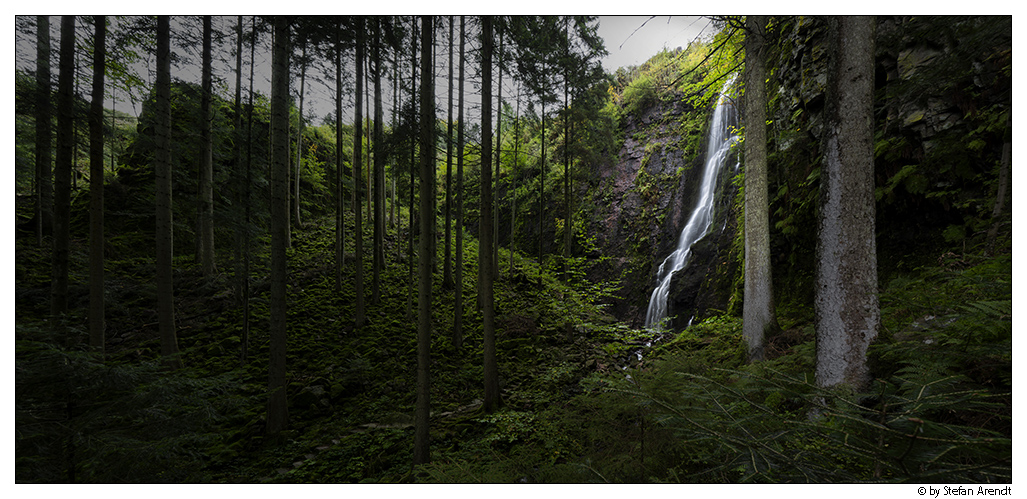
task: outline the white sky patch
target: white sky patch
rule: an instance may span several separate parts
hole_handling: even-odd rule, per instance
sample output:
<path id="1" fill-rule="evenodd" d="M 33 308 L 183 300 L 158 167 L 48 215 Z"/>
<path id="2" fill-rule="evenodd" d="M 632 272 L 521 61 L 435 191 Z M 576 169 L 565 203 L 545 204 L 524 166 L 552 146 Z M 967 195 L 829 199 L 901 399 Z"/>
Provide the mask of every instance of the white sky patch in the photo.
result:
<path id="1" fill-rule="evenodd" d="M 603 66 L 606 71 L 612 73 L 621 67 L 640 65 L 665 48 L 671 50 L 679 47 L 684 48 L 699 36 L 711 37 L 714 32 L 708 17 L 696 16 L 600 16 L 598 33 L 604 40 L 609 55 L 603 60 Z"/>

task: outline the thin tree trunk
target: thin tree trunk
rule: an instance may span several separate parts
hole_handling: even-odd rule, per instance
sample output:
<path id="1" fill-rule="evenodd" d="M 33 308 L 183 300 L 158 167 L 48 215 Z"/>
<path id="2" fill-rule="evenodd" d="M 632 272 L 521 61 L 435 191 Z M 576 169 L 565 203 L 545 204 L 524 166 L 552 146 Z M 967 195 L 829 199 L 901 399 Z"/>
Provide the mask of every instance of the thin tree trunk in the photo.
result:
<path id="1" fill-rule="evenodd" d="M 287 278 L 286 235 L 288 231 L 289 209 L 289 186 L 288 182 L 289 160 L 289 69 L 290 44 L 289 21 L 283 16 L 277 16 L 274 21 L 274 31 L 275 37 L 272 64 L 272 90 L 271 109 L 273 154 L 271 172 L 271 233 L 270 360 L 268 389 L 269 395 L 266 433 L 273 436 L 279 434 L 286 427 L 288 420 L 286 377 L 287 325 L 286 320 Z"/>
<path id="2" fill-rule="evenodd" d="M 70 185 L 72 176 L 74 141 L 73 118 L 73 84 L 74 78 L 75 16 L 62 16 L 61 24 L 60 63 L 58 93 L 58 104 L 57 143 L 54 173 L 54 209 L 52 255 L 51 300 L 51 316 L 56 323 L 68 310 L 69 249 L 70 229 Z"/>
<path id="3" fill-rule="evenodd" d="M 502 77 L 503 33 L 502 29 L 499 34 L 499 60 L 497 65 L 498 75 L 497 93 L 496 100 L 497 104 L 496 114 L 497 118 L 496 129 L 496 150 L 495 173 L 494 179 L 495 183 L 494 191 L 498 196 L 501 159 L 501 148 L 502 142 L 501 138 L 502 120 Z M 493 210 L 492 225 L 492 233 L 493 249 L 492 264 L 491 268 L 493 280 L 497 280 L 499 276 L 499 243 L 499 217 L 498 202 L 496 202 Z"/>
<path id="4" fill-rule="evenodd" d="M 432 318 L 431 314 L 432 300 L 432 274 L 430 254 L 435 222 L 428 214 L 432 208 L 435 170 L 434 165 L 434 86 L 431 55 L 434 31 L 432 16 L 422 16 L 421 44 L 420 123 L 420 208 L 421 212 L 418 267 L 419 271 L 417 354 L 417 388 L 414 451 L 413 461 L 415 465 L 430 462 L 429 435 L 430 393 L 430 351 Z"/>
<path id="5" fill-rule="evenodd" d="M 746 114 L 745 167 L 745 209 L 744 228 L 745 240 L 743 322 L 743 336 L 747 343 L 749 361 L 763 360 L 765 337 L 776 329 L 770 261 L 767 168 L 766 125 L 766 106 L 764 38 L 767 21 L 766 16 L 747 16 L 746 23 L 745 110 Z"/>
<path id="6" fill-rule="evenodd" d="M 544 222 L 544 199 L 545 165 L 545 155 L 546 151 L 545 146 L 545 100 L 543 99 L 542 103 L 541 126 L 542 124 L 541 137 L 540 182 L 539 198 L 538 247 L 538 266 L 541 271 L 543 260 L 543 244 Z M 540 270 L 538 284 L 541 285 L 542 273 Z"/>
<path id="7" fill-rule="evenodd" d="M 242 16 L 237 16 L 236 23 L 236 60 L 233 126 L 234 143 L 232 176 L 233 182 L 233 203 L 240 208 L 243 204 L 244 176 L 242 169 L 243 161 L 242 96 L 242 61 L 243 39 L 243 21 Z M 238 222 L 240 213 L 235 210 L 236 229 L 234 233 L 234 256 L 233 261 L 235 280 L 236 304 L 241 305 L 243 298 L 243 287 L 242 283 L 244 278 L 242 270 L 243 234 L 245 227 Z"/>
<path id="8" fill-rule="evenodd" d="M 371 65 L 370 59 L 366 56 L 367 52 L 365 47 L 364 91 L 365 107 L 366 111 L 365 116 L 365 125 L 364 129 L 366 148 L 365 160 L 366 162 L 364 171 L 366 184 L 365 196 L 366 204 L 367 224 L 373 227 L 373 219 L 372 196 L 373 190 L 372 183 L 372 158 L 373 154 L 372 133 L 372 116 L 371 95 L 372 89 L 370 69 Z"/>
<path id="9" fill-rule="evenodd" d="M 513 166 L 511 173 L 511 186 L 510 191 L 511 205 L 510 216 L 511 224 L 509 245 L 510 253 L 510 272 L 512 276 L 514 266 L 514 258 L 516 218 L 516 203 L 517 199 L 516 192 L 516 180 L 517 170 L 519 166 L 519 149 L 520 129 L 519 131 L 520 119 L 519 111 L 520 105 L 520 87 L 518 84 L 517 95 L 517 108 L 515 112 L 515 122 L 514 126 L 515 130 Z"/>
<path id="10" fill-rule="evenodd" d="M 461 348 L 463 337 L 462 325 L 463 315 L 463 193 L 464 132 L 464 101 L 465 61 L 465 16 L 460 16 L 460 43 L 458 89 L 458 109 L 457 132 L 457 165 L 455 197 L 456 207 L 455 235 L 454 239 L 455 249 L 455 279 L 454 302 L 454 318 L 452 336 L 452 344 L 457 349 Z"/>
<path id="11" fill-rule="evenodd" d="M 453 151 L 453 76 L 454 64 L 453 60 L 454 22 L 454 16 L 449 16 L 448 56 L 449 56 L 447 119 L 447 155 L 445 189 L 444 224 L 444 248 L 443 271 L 443 289 L 452 289 L 454 285 L 452 271 L 451 255 L 452 251 L 451 242 L 451 186 Z"/>
<path id="12" fill-rule="evenodd" d="M 372 56 L 374 70 L 373 74 L 374 90 L 374 118 L 372 143 L 374 148 L 373 183 L 374 212 L 373 233 L 373 267 L 372 290 L 372 303 L 376 304 L 380 303 L 381 295 L 380 285 L 384 262 L 384 233 L 385 229 L 384 210 L 384 153 L 382 149 L 383 131 L 383 113 L 382 102 L 380 36 L 381 26 L 381 18 L 375 17 L 375 35 Z"/>
<path id="13" fill-rule="evenodd" d="M 200 178 L 197 203 L 200 221 L 200 232 L 199 236 L 200 246 L 199 256 L 201 271 L 206 278 L 216 274 L 213 232 L 213 151 L 212 128 L 212 73 L 211 69 L 212 53 L 212 23 L 211 16 L 203 16 L 203 39 L 200 130 L 201 149 L 200 160 Z"/>
<path id="14" fill-rule="evenodd" d="M 335 63 L 336 67 L 336 111 L 335 115 L 336 131 L 336 169 L 337 173 L 335 190 L 336 194 L 336 231 L 335 254 L 336 261 L 335 276 L 335 292 L 340 292 L 342 288 L 342 270 L 344 265 L 345 224 L 344 215 L 344 164 L 343 160 L 342 103 L 343 88 L 342 81 L 342 48 L 341 33 L 343 28 L 341 22 L 336 31 Z"/>
<path id="15" fill-rule="evenodd" d="M 360 191 L 362 175 L 361 168 L 362 159 L 363 113 L 362 102 L 364 77 L 363 73 L 364 55 L 364 17 L 357 17 L 357 24 L 356 28 L 357 38 L 355 59 L 356 75 L 354 122 L 354 140 L 352 164 L 353 166 L 355 226 L 354 234 L 355 242 L 355 277 L 356 307 L 354 321 L 355 327 L 360 328 L 365 324 L 365 313 L 364 292 L 362 224 Z"/>
<path id="16" fill-rule="evenodd" d="M 53 225 L 53 189 L 51 165 L 52 155 L 51 104 L 50 43 L 50 29 L 49 16 L 37 16 L 36 106 L 35 125 L 36 156 L 35 160 L 36 172 L 36 222 L 37 244 L 42 248 L 44 236 L 52 235 Z"/>
<path id="17" fill-rule="evenodd" d="M 253 100 L 254 94 L 253 89 L 255 58 L 255 49 L 258 33 L 256 27 L 256 20 L 254 16 L 251 20 L 251 31 L 252 35 L 250 57 L 249 91 L 247 111 L 247 138 L 246 173 L 243 204 L 245 213 L 244 219 L 245 225 L 243 244 L 243 274 L 242 285 L 243 307 L 243 322 L 240 358 L 241 364 L 245 365 L 247 361 L 250 326 L 250 311 L 249 288 L 250 264 L 250 229 L 251 209 L 250 190 L 252 185 L 253 141 Z"/>
<path id="18" fill-rule="evenodd" d="M 104 347 L 105 312 L 104 291 L 104 161 L 103 146 L 103 119 L 104 82 L 106 51 L 106 16 L 94 16 L 95 32 L 94 40 L 92 97 L 89 120 L 90 142 L 90 204 L 89 269 L 90 295 L 89 316 L 90 346 L 103 359 Z"/>
<path id="19" fill-rule="evenodd" d="M 482 16 L 482 151 L 487 152 L 482 154 L 481 207 L 481 242 L 482 268 L 478 269 L 481 276 L 481 289 L 483 316 L 484 396 L 483 407 L 486 413 L 493 413 L 500 405 L 497 361 L 496 357 L 495 318 L 493 287 L 494 264 L 492 218 L 492 176 L 491 161 L 492 141 L 491 111 L 493 33 L 491 16 Z"/>
<path id="20" fill-rule="evenodd" d="M 156 273 L 159 329 L 162 356 L 166 365 L 173 368 L 179 368 L 181 364 L 177 342 L 174 308 L 173 265 L 173 230 L 170 125 L 171 121 L 170 24 L 169 16 L 157 16 L 157 55 L 155 125 L 156 228 Z"/>
<path id="21" fill-rule="evenodd" d="M 393 102 L 392 127 L 393 131 L 397 130 L 399 123 L 399 111 L 400 107 L 399 102 L 399 60 L 398 51 L 393 51 L 393 75 L 392 79 L 393 87 Z M 395 228 L 397 223 L 396 218 L 397 213 L 396 180 L 399 173 L 395 163 L 391 166 L 391 200 L 389 204 L 389 219 L 388 224 L 390 228 Z"/>
<path id="22" fill-rule="evenodd" d="M 563 265 L 563 277 L 565 282 L 569 280 L 569 269 L 571 254 L 573 215 L 570 194 L 570 127 L 571 115 L 569 103 L 569 69 L 565 69 L 564 80 L 564 111 L 565 115 L 564 124 L 564 207 L 565 211 L 564 224 Z M 564 17 L 567 54 L 569 58 L 570 42 L 569 17 Z"/>
<path id="23" fill-rule="evenodd" d="M 303 226 L 301 215 L 300 191 L 302 164 L 303 140 L 303 133 L 305 126 L 304 115 L 305 79 L 307 64 L 307 45 L 305 39 L 302 48 L 300 89 L 299 96 L 299 108 L 296 145 L 296 159 L 294 181 L 294 202 L 293 207 L 296 227 L 300 230 Z"/>
<path id="24" fill-rule="evenodd" d="M 415 285 L 414 263 L 415 211 L 414 205 L 415 193 L 415 168 L 416 160 L 415 155 L 416 147 L 414 135 L 411 133 L 410 142 L 409 198 L 408 219 L 409 232 L 408 243 L 408 275 L 410 290 L 408 294 L 406 317 L 411 320 L 413 316 L 413 298 Z M 412 21 L 412 31 L 411 64 L 411 106 L 415 107 L 418 100 L 417 93 L 417 44 L 418 30 L 416 16 Z"/>

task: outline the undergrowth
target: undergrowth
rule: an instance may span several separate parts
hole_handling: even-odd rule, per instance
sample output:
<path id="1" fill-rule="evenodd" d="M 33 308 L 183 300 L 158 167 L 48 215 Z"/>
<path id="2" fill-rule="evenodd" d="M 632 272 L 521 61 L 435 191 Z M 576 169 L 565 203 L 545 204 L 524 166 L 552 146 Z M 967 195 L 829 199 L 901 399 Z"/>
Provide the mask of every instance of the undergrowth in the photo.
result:
<path id="1" fill-rule="evenodd" d="M 416 351 L 414 323 L 405 317 L 411 283 L 402 250 L 407 236 L 404 229 L 389 232 L 380 303 L 368 302 L 368 325 L 353 327 L 353 288 L 334 289 L 330 231 L 315 223 L 295 232 L 290 256 L 289 357 L 290 427 L 275 441 L 263 437 L 268 355 L 266 265 L 263 250 L 255 251 L 249 361 L 240 365 L 241 311 L 226 290 L 231 274 L 204 281 L 189 259 L 180 259 L 179 329 L 185 369 L 171 374 L 159 367 L 155 320 L 146 314 L 153 294 L 134 253 L 111 265 L 109 289 L 125 302 L 114 301 L 107 357 L 103 363 L 89 352 L 65 349 L 28 307 L 19 311 L 16 336 L 16 480 L 20 482 L 443 482 L 447 483 L 660 482 L 1009 482 L 1011 478 L 1011 255 L 983 258 L 949 255 L 933 266 L 892 279 L 881 292 L 882 331 L 869 356 L 875 380 L 867 393 L 843 393 L 819 389 L 814 380 L 813 328 L 807 310 L 781 308 L 781 334 L 768 339 L 768 361 L 746 366 L 740 318 L 728 315 L 710 318 L 673 335 L 635 329 L 611 319 L 598 304 L 618 283 L 580 284 L 588 260 L 569 261 L 570 285 L 514 253 L 512 269 L 504 264 L 496 285 L 497 333 L 503 407 L 492 415 L 482 412 L 481 316 L 474 301 L 477 243 L 468 237 L 465 255 L 465 342 L 459 350 L 450 343 L 454 296 L 435 282 L 432 369 L 431 464 L 411 467 Z M 47 255 L 19 247 L 19 270 L 25 278 Z M 352 265 L 347 265 L 343 282 L 352 282 Z"/>

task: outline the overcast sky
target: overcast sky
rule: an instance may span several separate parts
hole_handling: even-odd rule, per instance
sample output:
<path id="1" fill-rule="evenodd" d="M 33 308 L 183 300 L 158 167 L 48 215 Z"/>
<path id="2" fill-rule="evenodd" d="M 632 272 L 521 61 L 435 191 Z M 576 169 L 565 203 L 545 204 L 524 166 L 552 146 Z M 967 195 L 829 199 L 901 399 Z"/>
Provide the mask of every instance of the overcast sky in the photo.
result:
<path id="1" fill-rule="evenodd" d="M 609 55 L 603 60 L 603 65 L 607 72 L 614 73 L 617 68 L 641 64 L 663 49 L 684 48 L 701 34 L 708 37 L 712 36 L 713 32 L 708 18 L 697 16 L 600 16 L 598 33 L 604 40 Z"/>
<path id="2" fill-rule="evenodd" d="M 663 49 L 685 47 L 699 36 L 709 37 L 713 34 L 709 19 L 698 16 L 600 16 L 598 33 L 604 40 L 609 55 L 602 62 L 607 72 L 615 72 L 617 68 L 641 64 Z M 318 124 L 325 115 L 333 110 L 334 88 L 309 81 L 306 87 L 307 108 L 304 113 Z M 265 50 L 258 49 L 255 88 L 268 94 L 270 83 L 270 58 Z M 215 56 L 215 75 L 229 81 L 233 80 L 234 59 L 227 49 Z M 34 37 L 20 35 L 17 42 L 22 64 L 34 60 Z M 199 82 L 200 76 L 196 61 L 172 68 L 176 77 L 189 81 Z M 215 17 L 215 30 L 229 32 L 234 29 L 235 17 Z M 469 116 L 477 116 L 477 89 L 468 87 Z M 512 100 L 517 87 L 507 75 L 503 82 L 504 98 Z M 440 49 L 436 56 L 437 74 L 444 74 L 446 61 L 444 51 Z M 140 104 L 118 103 L 118 110 L 135 114 L 139 112 Z M 54 46 L 59 39 L 59 18 L 51 18 L 51 30 Z M 440 99 L 445 99 L 446 81 L 443 77 L 437 84 L 436 91 Z M 54 54 L 52 61 L 55 74 L 58 56 Z M 391 100 L 391 82 L 386 93 L 386 100 Z M 293 82 L 293 92 L 298 93 L 298 80 Z M 141 65 L 139 69 L 145 73 L 151 72 Z M 112 102 L 108 95 L 106 106 L 111 106 Z M 386 109 L 386 118 L 390 117 L 391 109 Z M 173 29 L 179 28 L 178 23 L 173 22 Z M 351 113 L 350 106 L 346 105 L 346 112 Z M 476 70 L 470 69 L 472 79 Z M 125 97 L 119 95 L 119 101 Z M 391 102 L 385 105 L 391 108 Z"/>

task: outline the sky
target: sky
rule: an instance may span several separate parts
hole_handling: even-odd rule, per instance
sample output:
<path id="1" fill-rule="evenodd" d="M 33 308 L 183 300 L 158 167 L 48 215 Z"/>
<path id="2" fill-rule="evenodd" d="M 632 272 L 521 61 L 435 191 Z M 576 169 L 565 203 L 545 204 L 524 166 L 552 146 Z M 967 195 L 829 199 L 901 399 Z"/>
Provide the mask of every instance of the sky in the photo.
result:
<path id="1" fill-rule="evenodd" d="M 609 55 L 602 61 L 605 70 L 613 74 L 617 68 L 641 64 L 663 49 L 685 47 L 699 36 L 712 36 L 709 19 L 698 16 L 633 16 L 599 16 L 598 34 L 603 38 Z M 333 110 L 334 88 L 308 81 L 307 86 L 305 115 L 313 119 L 314 124 L 320 124 L 325 115 Z M 269 92 L 270 82 L 270 56 L 258 50 L 255 88 L 265 94 Z M 228 81 L 228 87 L 234 83 L 233 71 L 234 57 L 226 51 L 215 55 L 215 66 L 219 57 L 225 61 L 221 63 L 221 68 L 215 68 L 216 76 Z M 34 37 L 21 35 L 17 37 L 19 66 L 30 60 L 34 60 Z M 176 77 L 189 81 L 200 81 L 199 67 L 195 63 L 172 67 Z M 234 29 L 234 16 L 220 19 L 215 15 L 215 29 L 230 32 Z M 503 83 L 504 98 L 512 100 L 517 88 L 508 74 Z M 136 115 L 141 109 L 139 103 L 118 102 L 117 110 Z M 444 49 L 437 52 L 436 74 L 443 74 L 447 62 Z M 440 106 L 445 105 L 446 79 L 441 77 L 436 87 Z M 53 18 L 51 22 L 52 42 L 55 46 L 59 37 L 59 19 Z M 468 88 L 468 100 L 472 107 L 478 104 L 475 88 Z M 56 78 L 57 55 L 53 54 L 52 61 Z M 388 87 L 386 100 L 391 100 L 391 83 L 387 83 Z M 298 93 L 298 80 L 293 82 L 293 92 Z M 111 107 L 113 101 L 108 97 L 106 107 Z M 475 116 L 477 111 L 469 110 L 470 116 Z M 386 118 L 390 116 L 391 108 L 386 110 Z M 149 72 L 147 68 L 140 68 L 144 74 Z M 32 55 L 26 59 L 25 54 Z"/>
<path id="2" fill-rule="evenodd" d="M 607 72 L 614 73 L 618 68 L 641 64 L 663 49 L 683 48 L 702 34 L 707 37 L 712 36 L 713 32 L 708 18 L 697 16 L 600 16 L 598 33 L 605 41 L 606 48 L 609 54 L 603 61 L 603 65 Z"/>

